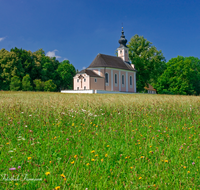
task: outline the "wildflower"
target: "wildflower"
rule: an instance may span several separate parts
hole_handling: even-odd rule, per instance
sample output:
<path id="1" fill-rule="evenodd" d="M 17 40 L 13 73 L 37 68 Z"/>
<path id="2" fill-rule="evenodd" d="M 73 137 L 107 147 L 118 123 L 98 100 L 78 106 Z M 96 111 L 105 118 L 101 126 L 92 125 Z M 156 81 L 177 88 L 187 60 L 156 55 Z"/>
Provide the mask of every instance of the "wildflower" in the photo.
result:
<path id="1" fill-rule="evenodd" d="M 76 155 L 73 157 L 76 158 L 78 156 Z"/>
<path id="2" fill-rule="evenodd" d="M 66 181 L 66 178 L 64 178 L 64 181 Z"/>
<path id="3" fill-rule="evenodd" d="M 61 177 L 66 178 L 64 174 L 61 174 Z"/>
<path id="4" fill-rule="evenodd" d="M 92 125 L 95 126 L 95 124 Z"/>
<path id="5" fill-rule="evenodd" d="M 51 163 L 53 161 L 48 161 Z"/>
<path id="6" fill-rule="evenodd" d="M 66 138 L 67 141 L 69 141 L 69 138 Z"/>
<path id="7" fill-rule="evenodd" d="M 93 122 L 89 123 L 92 124 L 92 123 Z"/>
<path id="8" fill-rule="evenodd" d="M 186 169 L 186 166 L 182 167 L 185 169 Z"/>
<path id="9" fill-rule="evenodd" d="M 195 162 L 192 162 L 192 165 L 195 165 Z"/>
<path id="10" fill-rule="evenodd" d="M 18 184 L 19 183 L 15 183 L 16 187 Z"/>
<path id="11" fill-rule="evenodd" d="M 16 168 L 9 168 L 9 170 L 14 171 L 12 170 L 16 170 Z"/>
<path id="12" fill-rule="evenodd" d="M 133 169 L 133 167 L 130 167 L 130 169 Z"/>
<path id="13" fill-rule="evenodd" d="M 95 159 L 91 159 L 91 161 L 95 161 Z"/>
<path id="14" fill-rule="evenodd" d="M 150 148 L 152 147 L 151 145 Z"/>
<path id="15" fill-rule="evenodd" d="M 60 189 L 60 186 L 56 186 L 58 187 L 55 187 L 55 190 Z"/>
<path id="16" fill-rule="evenodd" d="M 96 150 L 92 150 L 91 153 L 94 153 L 95 151 Z"/>
<path id="17" fill-rule="evenodd" d="M 32 157 L 28 157 L 28 160 L 32 159 L 30 158 Z"/>
<path id="18" fill-rule="evenodd" d="M 166 163 L 168 163 L 168 160 L 165 160 Z"/>
<path id="19" fill-rule="evenodd" d="M 46 172 L 45 175 L 50 175 L 50 172 Z"/>
<path id="20" fill-rule="evenodd" d="M 72 126 L 74 126 L 74 123 L 72 123 Z"/>
<path id="21" fill-rule="evenodd" d="M 85 164 L 88 166 L 89 166 L 89 163 Z"/>
<path id="22" fill-rule="evenodd" d="M 190 171 L 187 172 L 190 173 Z"/>
<path id="23" fill-rule="evenodd" d="M 139 177 L 139 180 L 143 178 L 141 177 Z"/>
<path id="24" fill-rule="evenodd" d="M 77 132 L 81 132 L 81 130 L 80 130 Z"/>
<path id="25" fill-rule="evenodd" d="M 98 157 L 98 155 L 95 155 L 95 157 Z"/>
<path id="26" fill-rule="evenodd" d="M 74 161 L 72 161 L 71 164 L 74 164 Z"/>
<path id="27" fill-rule="evenodd" d="M 53 138 L 56 139 L 56 136 Z"/>
<path id="28" fill-rule="evenodd" d="M 109 145 L 106 146 L 109 147 Z"/>
<path id="29" fill-rule="evenodd" d="M 18 166 L 18 169 L 22 168 L 20 167 L 22 166 Z"/>
<path id="30" fill-rule="evenodd" d="M 103 159 L 101 159 L 101 162 L 103 162 Z"/>
<path id="31" fill-rule="evenodd" d="M 95 126 L 98 127 L 98 125 Z"/>
<path id="32" fill-rule="evenodd" d="M 105 154 L 105 157 L 109 156 L 107 155 L 109 154 Z"/>
<path id="33" fill-rule="evenodd" d="M 141 156 L 141 158 L 144 158 L 144 156 Z"/>
<path id="34" fill-rule="evenodd" d="M 8 146 L 9 143 L 10 142 L 6 143 Z"/>

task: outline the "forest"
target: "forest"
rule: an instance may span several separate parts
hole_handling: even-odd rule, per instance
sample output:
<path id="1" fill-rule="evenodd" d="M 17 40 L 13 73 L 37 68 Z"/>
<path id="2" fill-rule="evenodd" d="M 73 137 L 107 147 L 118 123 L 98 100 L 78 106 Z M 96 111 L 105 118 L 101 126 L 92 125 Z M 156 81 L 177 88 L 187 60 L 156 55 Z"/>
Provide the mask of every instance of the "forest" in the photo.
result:
<path id="1" fill-rule="evenodd" d="M 76 73 L 75 67 L 67 60 L 60 62 L 54 57 L 52 58 L 45 56 L 45 52 L 41 49 L 35 52 L 28 51 L 14 47 L 9 51 L 2 49 L 0 51 L 0 90 L 7 90 L 16 91 L 20 90 L 25 91 L 59 91 L 63 89 L 73 89 L 73 77 Z"/>

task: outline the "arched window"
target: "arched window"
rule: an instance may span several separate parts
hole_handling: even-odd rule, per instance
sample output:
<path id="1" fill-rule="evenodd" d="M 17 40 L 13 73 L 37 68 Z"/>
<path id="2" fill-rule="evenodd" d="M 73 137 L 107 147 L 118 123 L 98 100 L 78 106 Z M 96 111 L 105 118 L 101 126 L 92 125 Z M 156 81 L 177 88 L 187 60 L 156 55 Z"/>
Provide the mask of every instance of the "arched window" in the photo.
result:
<path id="1" fill-rule="evenodd" d="M 130 84 L 132 87 L 132 76 L 130 76 Z"/>
<path id="2" fill-rule="evenodd" d="M 122 75 L 122 85 L 124 85 L 124 75 Z"/>
<path id="3" fill-rule="evenodd" d="M 117 84 L 117 74 L 115 74 L 115 84 Z"/>
<path id="4" fill-rule="evenodd" d="M 105 73 L 105 77 L 106 83 L 109 83 L 109 77 L 108 73 Z"/>

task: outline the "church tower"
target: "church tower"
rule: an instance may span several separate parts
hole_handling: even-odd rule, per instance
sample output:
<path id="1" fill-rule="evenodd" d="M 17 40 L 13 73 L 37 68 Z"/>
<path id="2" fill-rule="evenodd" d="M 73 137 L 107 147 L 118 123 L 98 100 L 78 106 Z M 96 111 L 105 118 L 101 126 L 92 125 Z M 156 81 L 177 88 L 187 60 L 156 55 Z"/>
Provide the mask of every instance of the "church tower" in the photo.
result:
<path id="1" fill-rule="evenodd" d="M 119 42 L 120 45 L 118 49 L 117 47 L 118 53 L 118 57 L 121 57 L 123 61 L 128 62 L 129 62 L 129 59 L 128 50 L 129 49 L 126 45 L 127 41 L 125 38 L 124 32 L 123 30 L 123 26 L 122 28 L 122 34 L 120 39 Z"/>

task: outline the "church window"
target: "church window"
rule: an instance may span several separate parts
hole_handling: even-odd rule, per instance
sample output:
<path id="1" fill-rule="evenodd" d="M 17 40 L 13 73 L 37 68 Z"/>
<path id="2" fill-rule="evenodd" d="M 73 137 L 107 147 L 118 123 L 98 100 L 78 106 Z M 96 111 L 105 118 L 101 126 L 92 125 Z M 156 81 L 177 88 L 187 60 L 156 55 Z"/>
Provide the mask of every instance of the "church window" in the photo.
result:
<path id="1" fill-rule="evenodd" d="M 95 77 L 95 82 L 97 82 L 97 79 Z"/>
<path id="2" fill-rule="evenodd" d="M 132 76 L 130 76 L 130 85 L 132 85 Z"/>
<path id="3" fill-rule="evenodd" d="M 127 50 L 125 50 L 125 53 L 127 53 Z"/>
<path id="4" fill-rule="evenodd" d="M 117 84 L 117 74 L 115 74 L 115 84 Z"/>
<path id="5" fill-rule="evenodd" d="M 122 50 L 120 50 L 120 54 L 122 54 Z"/>
<path id="6" fill-rule="evenodd" d="M 107 84 L 109 82 L 108 73 L 105 73 L 105 78 Z"/>
<path id="7" fill-rule="evenodd" d="M 86 82 L 86 79 L 84 79 L 84 82 Z"/>
<path id="8" fill-rule="evenodd" d="M 84 90 L 86 90 L 86 86 L 84 86 Z"/>
<path id="9" fill-rule="evenodd" d="M 79 82 L 79 79 L 77 79 L 77 82 Z"/>
<path id="10" fill-rule="evenodd" d="M 77 87 L 77 90 L 79 90 L 79 87 Z"/>
<path id="11" fill-rule="evenodd" d="M 124 85 L 124 75 L 122 75 L 122 85 Z"/>

